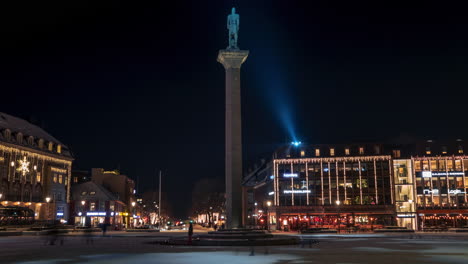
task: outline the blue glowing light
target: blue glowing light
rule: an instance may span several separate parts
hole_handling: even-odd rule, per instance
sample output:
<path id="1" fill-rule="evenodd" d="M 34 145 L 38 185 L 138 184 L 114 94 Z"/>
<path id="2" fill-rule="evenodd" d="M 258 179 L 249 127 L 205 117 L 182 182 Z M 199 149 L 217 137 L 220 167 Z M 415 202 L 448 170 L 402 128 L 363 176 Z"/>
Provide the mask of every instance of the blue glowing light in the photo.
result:
<path id="1" fill-rule="evenodd" d="M 294 141 L 290 143 L 295 146 L 296 147 L 297 147 L 302 144 L 300 141 Z"/>

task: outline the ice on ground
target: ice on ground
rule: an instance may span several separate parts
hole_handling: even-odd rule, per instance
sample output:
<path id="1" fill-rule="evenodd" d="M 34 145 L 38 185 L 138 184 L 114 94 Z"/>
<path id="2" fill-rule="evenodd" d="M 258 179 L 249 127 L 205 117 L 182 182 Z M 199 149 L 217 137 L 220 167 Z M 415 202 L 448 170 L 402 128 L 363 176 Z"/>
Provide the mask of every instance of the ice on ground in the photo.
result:
<path id="1" fill-rule="evenodd" d="M 217 264 L 221 263 L 225 264 L 236 263 L 257 263 L 261 264 L 276 263 L 281 260 L 286 261 L 296 260 L 297 256 L 287 255 L 280 255 L 274 254 L 270 255 L 266 255 L 259 253 L 253 256 L 249 256 L 247 251 L 243 255 L 233 252 L 192 252 L 190 253 L 153 253 L 134 255 L 128 255 L 117 259 L 113 259 L 113 264 L 126 263 L 154 263 L 175 264 L 190 263 Z M 108 260 L 100 259 L 98 260 L 94 259 L 93 263 L 108 263 Z"/>
<path id="2" fill-rule="evenodd" d="M 53 260 L 44 260 L 34 261 L 18 262 L 18 264 L 53 264 L 66 263 L 72 261 L 71 259 L 55 259 Z"/>
<path id="3" fill-rule="evenodd" d="M 358 251 L 375 252 L 395 252 L 406 251 L 404 250 L 400 250 L 384 248 L 374 247 L 355 247 L 351 249 L 354 250 Z"/>

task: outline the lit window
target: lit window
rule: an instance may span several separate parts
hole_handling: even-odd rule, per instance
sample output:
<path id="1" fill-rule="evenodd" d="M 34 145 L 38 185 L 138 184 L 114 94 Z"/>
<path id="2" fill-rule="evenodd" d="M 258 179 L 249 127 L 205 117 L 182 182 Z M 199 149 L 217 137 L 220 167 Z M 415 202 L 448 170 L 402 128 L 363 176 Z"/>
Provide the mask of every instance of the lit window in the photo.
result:
<path id="1" fill-rule="evenodd" d="M 90 203 L 90 211 L 95 211 L 96 207 L 96 203 L 95 202 L 91 202 L 93 203 Z"/>
<path id="2" fill-rule="evenodd" d="M 80 194 L 83 196 L 87 194 L 88 193 L 85 191 Z"/>
<path id="3" fill-rule="evenodd" d="M 320 156 L 320 149 L 315 149 L 315 156 Z"/>
<path id="4" fill-rule="evenodd" d="M 58 175 L 58 183 L 62 184 L 64 182 L 62 181 L 63 179 L 62 175 Z"/>
<path id="5" fill-rule="evenodd" d="M 30 136 L 28 138 L 28 143 L 29 145 L 33 145 L 34 143 L 34 137 Z"/>
<path id="6" fill-rule="evenodd" d="M 38 145 L 41 150 L 44 146 L 44 140 L 43 139 L 39 139 L 39 141 Z"/>
<path id="7" fill-rule="evenodd" d="M 38 183 L 41 182 L 41 173 L 39 172 L 37 172 L 36 176 L 36 180 Z"/>
<path id="8" fill-rule="evenodd" d="M 447 147 L 446 146 L 442 146 L 442 154 L 447 154 Z"/>
<path id="9" fill-rule="evenodd" d="M 401 153 L 400 150 L 393 150 L 393 157 L 396 158 L 400 158 L 401 157 Z"/>
<path id="10" fill-rule="evenodd" d="M 335 149 L 334 148 L 330 148 L 330 156 L 335 156 Z"/>
<path id="11" fill-rule="evenodd" d="M 350 149 L 349 148 L 345 148 L 345 155 L 350 155 Z"/>
<path id="12" fill-rule="evenodd" d="M 364 148 L 363 147 L 359 147 L 359 154 L 362 155 L 364 154 Z"/>
<path id="13" fill-rule="evenodd" d="M 57 153 L 61 153 L 61 145 L 57 145 Z"/>
<path id="14" fill-rule="evenodd" d="M 51 142 L 49 142 L 48 146 L 48 150 L 51 151 L 53 150 L 53 143 Z"/>
<path id="15" fill-rule="evenodd" d="M 431 153 L 430 147 L 426 147 L 426 155 L 430 155 Z"/>
<path id="16" fill-rule="evenodd" d="M 56 183 L 57 181 L 57 176 L 55 173 L 53 177 L 53 182 Z"/>
<path id="17" fill-rule="evenodd" d="M 458 147 L 458 152 L 459 154 L 463 154 L 463 147 L 461 146 Z"/>
<path id="18" fill-rule="evenodd" d="M 92 191 L 88 194 L 93 195 L 97 194 L 96 193 L 95 191 Z"/>
<path id="19" fill-rule="evenodd" d="M 304 157 L 305 155 L 305 151 L 302 150 L 300 153 L 301 157 Z"/>
<path id="20" fill-rule="evenodd" d="M 78 177 L 74 177 L 74 183 L 77 183 L 78 181 Z"/>

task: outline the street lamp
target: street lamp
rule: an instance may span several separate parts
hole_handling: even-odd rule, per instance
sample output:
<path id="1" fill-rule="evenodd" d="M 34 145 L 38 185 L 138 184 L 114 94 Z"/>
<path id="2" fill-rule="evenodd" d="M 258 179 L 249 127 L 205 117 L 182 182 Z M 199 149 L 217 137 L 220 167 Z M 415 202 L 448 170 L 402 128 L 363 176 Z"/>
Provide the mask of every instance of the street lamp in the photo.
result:
<path id="1" fill-rule="evenodd" d="M 132 210 L 133 222 L 133 226 L 135 226 L 136 219 L 135 218 L 135 207 L 136 203 L 133 201 L 131 204 L 133 208 Z"/>
<path id="2" fill-rule="evenodd" d="M 269 208 L 271 205 L 272 204 L 271 201 L 267 201 L 267 215 L 266 213 L 267 217 L 267 230 L 270 231 L 270 223 L 269 212 Z"/>
<path id="3" fill-rule="evenodd" d="M 49 207 L 49 203 L 51 199 L 50 197 L 46 197 L 45 199 L 47 204 L 47 221 L 50 216 Z"/>
<path id="4" fill-rule="evenodd" d="M 340 206 L 341 202 L 340 200 L 336 200 L 336 204 L 338 209 L 338 216 L 337 220 L 338 226 L 338 233 L 340 233 L 341 220 L 340 217 Z"/>
<path id="5" fill-rule="evenodd" d="M 254 221 L 255 228 L 257 228 L 258 215 L 257 208 L 258 203 L 256 201 L 254 204 L 255 208 L 254 213 L 255 214 Z"/>
<path id="6" fill-rule="evenodd" d="M 86 225 L 86 220 L 85 222 L 86 216 L 84 216 L 83 216 L 81 212 L 85 213 L 85 215 L 86 215 L 85 210 L 85 206 L 86 202 L 87 201 L 83 200 L 81 202 L 82 208 L 81 206 L 81 211 L 79 215 L 80 217 L 80 221 L 83 227 Z"/>

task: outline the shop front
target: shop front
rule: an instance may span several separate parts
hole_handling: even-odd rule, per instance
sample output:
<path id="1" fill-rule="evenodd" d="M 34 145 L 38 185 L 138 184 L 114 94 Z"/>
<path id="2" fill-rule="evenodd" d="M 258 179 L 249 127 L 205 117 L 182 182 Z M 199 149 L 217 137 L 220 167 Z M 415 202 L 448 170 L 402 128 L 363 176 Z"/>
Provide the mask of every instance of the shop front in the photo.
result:
<path id="1" fill-rule="evenodd" d="M 371 231 L 375 229 L 396 224 L 395 217 L 395 212 L 393 206 L 372 206 L 372 209 L 367 206 L 352 206 L 348 207 L 344 206 L 339 210 L 333 207 L 290 207 L 276 208 L 277 223 L 276 228 L 283 231 L 294 230 L 302 230 L 310 228 L 327 228 L 336 229 L 341 232 L 363 231 Z"/>

